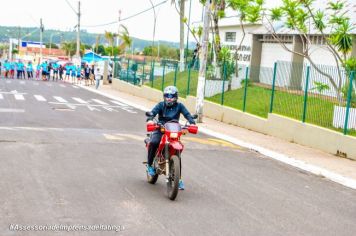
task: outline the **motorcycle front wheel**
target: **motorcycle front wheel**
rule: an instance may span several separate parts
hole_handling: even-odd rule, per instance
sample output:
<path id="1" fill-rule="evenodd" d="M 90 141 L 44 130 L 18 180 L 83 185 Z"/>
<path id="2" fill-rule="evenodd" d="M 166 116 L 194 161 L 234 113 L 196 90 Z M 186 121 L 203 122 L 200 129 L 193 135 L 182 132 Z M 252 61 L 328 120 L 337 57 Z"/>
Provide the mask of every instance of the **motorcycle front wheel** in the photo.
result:
<path id="1" fill-rule="evenodd" d="M 177 198 L 178 190 L 180 175 L 180 161 L 178 156 L 174 155 L 173 155 L 170 160 L 169 163 L 169 176 L 167 184 L 167 194 L 169 199 L 171 200 L 175 200 L 176 196 Z"/>

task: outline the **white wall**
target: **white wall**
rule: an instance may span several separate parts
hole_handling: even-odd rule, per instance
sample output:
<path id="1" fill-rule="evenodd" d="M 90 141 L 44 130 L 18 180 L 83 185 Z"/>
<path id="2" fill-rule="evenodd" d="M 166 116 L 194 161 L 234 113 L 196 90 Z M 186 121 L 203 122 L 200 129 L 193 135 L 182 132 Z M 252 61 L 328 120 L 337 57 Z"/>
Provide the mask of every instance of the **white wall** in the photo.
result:
<path id="1" fill-rule="evenodd" d="M 242 39 L 243 33 L 239 25 L 234 25 L 236 26 L 221 26 L 219 30 L 219 34 L 221 39 L 221 42 L 222 46 L 231 46 L 235 48 L 230 50 L 232 51 L 231 52 L 234 56 L 235 52 L 235 49 L 240 43 Z M 244 65 L 249 65 L 250 63 L 251 51 L 252 40 L 252 36 L 251 32 L 252 32 L 262 27 L 261 25 L 246 25 L 245 28 L 245 33 L 246 33 L 245 37 L 243 41 L 241 50 L 238 51 L 239 59 L 238 63 Z M 225 40 L 225 36 L 226 32 L 235 32 L 236 34 L 236 41 L 234 42 L 226 42 Z"/>
<path id="2" fill-rule="evenodd" d="M 273 68 L 275 62 L 278 61 L 291 61 L 292 58 L 292 54 L 283 48 L 280 44 L 276 43 L 263 43 L 262 46 L 261 65 L 261 67 L 266 67 Z M 292 44 L 286 44 L 286 45 L 288 49 L 292 49 Z"/>

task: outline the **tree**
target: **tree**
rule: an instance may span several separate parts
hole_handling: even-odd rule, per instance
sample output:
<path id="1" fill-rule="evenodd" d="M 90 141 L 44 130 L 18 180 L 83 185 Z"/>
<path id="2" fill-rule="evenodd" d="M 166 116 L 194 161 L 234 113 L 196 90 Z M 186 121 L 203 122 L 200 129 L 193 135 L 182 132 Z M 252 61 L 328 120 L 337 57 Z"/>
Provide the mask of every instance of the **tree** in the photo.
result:
<path id="1" fill-rule="evenodd" d="M 50 43 L 52 44 L 48 43 L 44 45 L 47 47 L 45 48 L 51 48 L 54 49 L 52 48 L 57 49 L 60 48 L 56 45 L 58 44 Z"/>
<path id="2" fill-rule="evenodd" d="M 327 8 L 321 9 L 316 8 L 315 0 L 283 0 L 282 5 L 276 8 L 270 9 L 270 14 L 265 17 L 269 24 L 269 28 L 275 40 L 286 50 L 292 53 L 300 56 L 306 59 L 316 71 L 328 78 L 329 82 L 335 90 L 340 102 L 342 97 L 342 74 L 340 66 L 346 69 L 351 68 L 355 59 L 349 55 L 352 48 L 352 37 L 351 32 L 354 28 L 349 18 L 345 15 L 344 10 L 346 3 L 344 0 L 330 1 L 327 4 Z M 315 31 L 311 33 L 320 35 L 325 42 L 325 46 L 330 53 L 332 54 L 337 66 L 339 83 L 329 74 L 321 70 L 311 58 L 310 53 L 311 40 L 310 35 L 310 28 L 315 29 Z M 285 27 L 295 31 L 300 35 L 300 39 L 303 45 L 303 49 L 301 52 L 288 49 L 281 39 L 280 36 L 273 27 L 273 22 L 283 20 Z"/>
<path id="3" fill-rule="evenodd" d="M 177 52 L 177 49 L 166 45 L 160 45 L 160 54 L 159 56 L 162 58 L 166 58 L 176 60 L 180 59 L 179 58 L 179 49 Z M 148 46 L 143 49 L 143 54 L 149 56 L 153 55 L 154 57 L 158 56 L 158 48 L 159 47 L 155 46 L 153 48 L 153 53 L 152 50 L 152 46 Z"/>
<path id="4" fill-rule="evenodd" d="M 213 46 L 215 54 L 214 60 L 217 66 L 219 61 L 218 59 L 219 53 L 220 55 L 221 46 L 221 42 L 219 30 L 219 20 L 224 17 L 225 17 L 225 10 L 226 4 L 225 0 L 213 0 L 212 14 L 212 18 L 213 28 L 212 26 L 213 32 Z"/>
<path id="5" fill-rule="evenodd" d="M 114 55 L 118 55 L 119 53 L 119 48 L 114 46 L 114 47 L 109 46 L 105 48 L 105 55 L 111 55 L 112 52 L 113 54 Z"/>
<path id="6" fill-rule="evenodd" d="M 107 31 L 106 30 L 104 36 L 105 38 L 108 42 L 111 47 L 112 51 L 111 49 L 111 56 L 115 55 L 114 54 L 114 40 L 117 35 L 117 34 Z"/>
<path id="7" fill-rule="evenodd" d="M 121 42 L 119 46 L 119 48 L 120 52 L 124 52 L 127 47 L 131 47 L 133 41 L 129 34 L 127 27 L 123 26 L 125 25 L 120 25 L 121 28 L 123 28 L 123 31 L 118 34 L 118 38 L 119 37 Z"/>
<path id="8" fill-rule="evenodd" d="M 242 32 L 242 37 L 240 41 L 237 45 L 237 47 L 235 51 L 235 68 L 236 78 L 238 75 L 238 64 L 237 55 L 245 39 L 246 34 L 245 29 L 245 24 L 248 23 L 255 23 L 262 20 L 262 16 L 261 13 L 263 9 L 263 5 L 264 1 L 262 0 L 227 0 L 228 7 L 229 7 L 237 13 L 239 22 L 238 22 L 241 28 Z M 229 85 L 229 89 L 230 89 L 231 85 L 230 83 Z"/>
<path id="9" fill-rule="evenodd" d="M 95 52 L 98 53 L 98 49 L 100 41 L 101 35 L 100 34 L 96 36 L 95 47 Z"/>
<path id="10" fill-rule="evenodd" d="M 72 42 L 64 41 L 61 45 L 61 49 L 63 49 L 68 57 L 72 57 L 75 53 L 76 48 L 74 47 L 74 43 Z"/>

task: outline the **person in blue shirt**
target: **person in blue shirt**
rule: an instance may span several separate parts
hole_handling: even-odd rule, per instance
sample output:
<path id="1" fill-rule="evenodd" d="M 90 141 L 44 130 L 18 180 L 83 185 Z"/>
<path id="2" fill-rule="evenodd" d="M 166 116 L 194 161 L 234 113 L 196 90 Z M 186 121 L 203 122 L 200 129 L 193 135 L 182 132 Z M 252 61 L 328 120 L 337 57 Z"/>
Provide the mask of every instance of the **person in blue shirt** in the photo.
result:
<path id="1" fill-rule="evenodd" d="M 15 74 L 15 70 L 16 64 L 15 62 L 10 62 L 10 78 L 14 79 Z"/>
<path id="2" fill-rule="evenodd" d="M 29 61 L 26 67 L 27 73 L 28 80 L 29 79 L 33 79 L 33 68 L 32 63 L 33 62 Z"/>
<path id="3" fill-rule="evenodd" d="M 39 79 L 40 79 L 41 69 L 41 65 L 38 63 L 36 67 L 36 80 Z"/>
<path id="4" fill-rule="evenodd" d="M 58 76 L 59 64 L 56 62 L 55 61 L 52 65 L 53 71 L 53 82 L 55 78 L 57 82 L 58 80 Z"/>
<path id="5" fill-rule="evenodd" d="M 164 124 L 170 121 L 175 120 L 179 121 L 180 115 L 181 113 L 187 119 L 190 124 L 195 124 L 194 118 L 183 104 L 178 102 L 178 89 L 174 86 L 169 86 L 164 89 L 164 93 L 163 95 L 164 101 L 160 102 L 153 108 L 151 112 L 153 116 L 148 118 L 146 122 L 153 122 L 152 120 L 157 114 L 159 123 Z M 147 173 L 152 176 L 153 176 L 157 173 L 152 165 L 155 155 L 161 140 L 163 134 L 159 129 L 153 132 L 149 142 L 148 154 L 147 159 L 148 159 L 147 164 Z M 181 178 L 179 184 L 179 189 L 183 190 L 185 186 Z"/>
<path id="6" fill-rule="evenodd" d="M 42 80 L 47 80 L 48 70 L 48 65 L 46 60 L 45 63 L 44 61 L 41 65 L 42 71 Z"/>
<path id="7" fill-rule="evenodd" d="M 76 82 L 75 81 L 76 75 L 76 67 L 73 63 L 73 65 L 71 65 L 71 75 L 72 83 Z"/>
<path id="8" fill-rule="evenodd" d="M 76 68 L 76 76 L 77 80 L 76 83 L 80 83 L 81 81 L 80 82 L 81 78 L 81 67 L 79 64 Z"/>
<path id="9" fill-rule="evenodd" d="M 5 74 L 5 78 L 8 78 L 9 77 L 9 73 L 11 69 L 11 65 L 9 61 L 5 60 L 4 64 Z"/>
<path id="10" fill-rule="evenodd" d="M 25 78 L 24 73 L 24 65 L 22 61 L 20 60 L 17 64 L 17 79 L 22 79 L 24 76 Z"/>
<path id="11" fill-rule="evenodd" d="M 68 79 L 69 81 L 70 77 L 70 71 L 71 67 L 68 63 L 65 67 L 66 72 L 65 79 L 66 81 Z"/>

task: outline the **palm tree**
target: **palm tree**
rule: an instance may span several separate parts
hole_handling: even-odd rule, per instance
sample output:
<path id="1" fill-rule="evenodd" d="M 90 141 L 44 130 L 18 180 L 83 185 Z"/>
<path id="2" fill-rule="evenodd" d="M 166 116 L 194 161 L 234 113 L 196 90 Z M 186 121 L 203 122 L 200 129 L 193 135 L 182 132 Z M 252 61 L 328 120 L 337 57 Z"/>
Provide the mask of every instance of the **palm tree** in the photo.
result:
<path id="1" fill-rule="evenodd" d="M 65 51 L 66 55 L 68 55 L 68 57 L 71 57 L 73 54 L 74 56 L 75 50 L 74 44 L 75 43 L 66 41 L 61 44 L 61 49 Z"/>
<path id="2" fill-rule="evenodd" d="M 98 53 L 98 48 L 100 41 L 101 35 L 99 35 L 101 34 L 97 35 L 95 45 L 95 53 Z"/>
<path id="3" fill-rule="evenodd" d="M 114 53 L 114 40 L 116 36 L 117 38 L 117 34 L 116 33 L 108 32 L 110 31 L 105 31 L 105 34 L 104 35 L 106 39 L 111 47 L 112 52 L 111 55 L 112 57 Z"/>
<path id="4" fill-rule="evenodd" d="M 121 42 L 119 46 L 120 51 L 126 51 L 124 50 L 128 47 L 131 47 L 132 43 L 132 38 L 130 38 L 129 33 L 127 29 L 128 28 L 123 25 L 120 26 L 123 28 L 123 31 L 119 33 L 121 34 L 116 35 L 120 38 L 120 40 Z"/>

